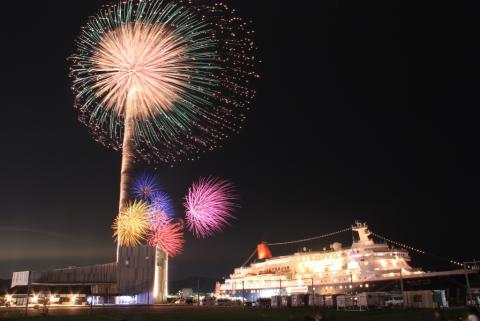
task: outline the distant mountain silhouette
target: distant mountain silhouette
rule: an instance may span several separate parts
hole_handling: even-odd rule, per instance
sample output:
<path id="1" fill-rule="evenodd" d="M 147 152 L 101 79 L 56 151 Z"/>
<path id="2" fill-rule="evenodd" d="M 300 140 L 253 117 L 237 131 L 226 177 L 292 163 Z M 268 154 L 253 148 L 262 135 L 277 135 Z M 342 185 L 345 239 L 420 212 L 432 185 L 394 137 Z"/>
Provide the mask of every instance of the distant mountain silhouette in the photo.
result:
<path id="1" fill-rule="evenodd" d="M 0 279 L 0 294 L 2 294 L 7 290 L 10 288 L 11 284 L 11 280 L 8 280 Z"/>
<path id="2" fill-rule="evenodd" d="M 174 281 L 170 282 L 170 286 L 169 293 L 176 293 L 182 289 L 187 288 L 191 288 L 196 293 L 198 285 L 201 293 L 207 293 L 214 292 L 215 288 L 215 285 L 217 281 L 206 277 L 197 277 L 193 276 L 182 280 Z"/>

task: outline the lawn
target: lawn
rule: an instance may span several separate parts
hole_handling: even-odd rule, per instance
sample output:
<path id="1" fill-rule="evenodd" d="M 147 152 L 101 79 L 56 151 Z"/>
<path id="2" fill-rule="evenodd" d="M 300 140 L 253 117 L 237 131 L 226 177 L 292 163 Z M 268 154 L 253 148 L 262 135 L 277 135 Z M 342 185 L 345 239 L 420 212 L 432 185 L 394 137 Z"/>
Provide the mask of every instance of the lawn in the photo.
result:
<path id="1" fill-rule="evenodd" d="M 225 320 L 228 321 L 290 321 L 303 320 L 307 316 L 312 316 L 312 309 L 244 310 L 233 308 L 223 308 L 219 309 L 203 308 L 198 309 L 194 308 L 188 309 L 171 309 L 167 310 L 159 309 L 152 309 L 148 312 L 138 309 L 134 310 L 126 309 L 112 311 L 104 310 L 97 310 L 90 316 L 88 310 L 78 311 L 63 311 L 57 315 L 41 316 L 34 316 L 35 313 L 31 313 L 31 317 L 25 318 L 13 315 L 8 316 L 0 314 L 0 320 L 59 321 L 63 320 L 76 321 L 96 320 L 101 321 L 215 321 Z M 425 321 L 434 320 L 432 310 L 388 310 L 361 312 L 350 312 L 330 310 L 326 312 L 327 320 L 378 321 Z M 464 314 L 464 310 L 453 310 L 443 311 L 446 320 L 457 320 Z"/>

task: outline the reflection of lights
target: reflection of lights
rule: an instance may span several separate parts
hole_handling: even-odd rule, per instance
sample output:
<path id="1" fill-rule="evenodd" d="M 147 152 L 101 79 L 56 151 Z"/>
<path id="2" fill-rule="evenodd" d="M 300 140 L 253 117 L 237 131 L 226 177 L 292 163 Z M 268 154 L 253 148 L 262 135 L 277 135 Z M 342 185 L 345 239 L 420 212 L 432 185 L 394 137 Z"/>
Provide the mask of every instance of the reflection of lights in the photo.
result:
<path id="1" fill-rule="evenodd" d="M 34 295 L 32 299 L 33 304 L 34 303 L 38 303 L 38 297 L 39 299 L 38 295 Z"/>

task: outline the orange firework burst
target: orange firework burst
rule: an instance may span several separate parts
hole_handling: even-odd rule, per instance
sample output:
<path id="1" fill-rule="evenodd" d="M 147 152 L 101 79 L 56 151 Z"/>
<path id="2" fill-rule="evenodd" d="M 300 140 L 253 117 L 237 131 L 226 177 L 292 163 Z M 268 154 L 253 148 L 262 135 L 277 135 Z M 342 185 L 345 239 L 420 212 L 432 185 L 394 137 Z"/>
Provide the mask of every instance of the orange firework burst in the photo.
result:
<path id="1" fill-rule="evenodd" d="M 189 74 L 184 72 L 192 68 L 185 47 L 180 38 L 162 24 L 156 24 L 135 22 L 123 25 L 116 29 L 109 32 L 102 37 L 93 55 L 94 69 L 98 78 L 93 87 L 107 108 L 112 108 L 117 115 L 126 115 L 128 107 L 132 118 L 146 120 L 159 114 L 171 111 L 174 107 L 174 102 L 180 98 L 179 94 L 188 84 Z"/>

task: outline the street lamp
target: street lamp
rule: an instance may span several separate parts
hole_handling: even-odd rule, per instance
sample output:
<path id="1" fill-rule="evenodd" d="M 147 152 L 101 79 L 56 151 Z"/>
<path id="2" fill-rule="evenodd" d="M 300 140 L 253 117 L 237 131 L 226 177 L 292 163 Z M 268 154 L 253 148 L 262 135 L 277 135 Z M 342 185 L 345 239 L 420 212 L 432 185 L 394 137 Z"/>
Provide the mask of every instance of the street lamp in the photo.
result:
<path id="1" fill-rule="evenodd" d="M 472 295 L 470 284 L 468 269 L 480 270 L 480 261 L 474 260 L 475 261 L 468 262 L 464 262 L 463 265 L 464 272 L 465 276 L 467 293 L 467 304 L 473 300 Z"/>
<path id="2" fill-rule="evenodd" d="M 353 294 L 353 274 L 354 273 L 350 272 L 350 282 L 351 294 Z"/>

